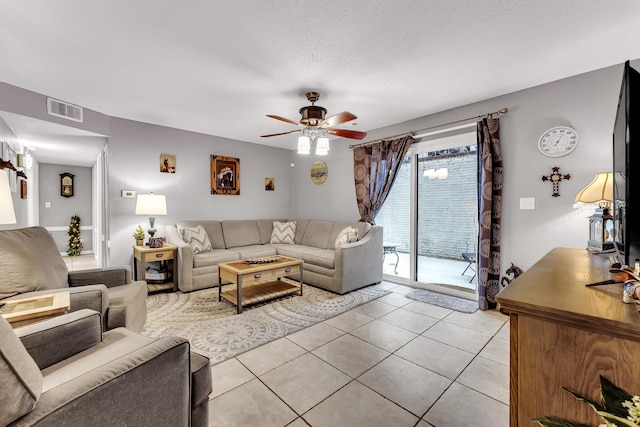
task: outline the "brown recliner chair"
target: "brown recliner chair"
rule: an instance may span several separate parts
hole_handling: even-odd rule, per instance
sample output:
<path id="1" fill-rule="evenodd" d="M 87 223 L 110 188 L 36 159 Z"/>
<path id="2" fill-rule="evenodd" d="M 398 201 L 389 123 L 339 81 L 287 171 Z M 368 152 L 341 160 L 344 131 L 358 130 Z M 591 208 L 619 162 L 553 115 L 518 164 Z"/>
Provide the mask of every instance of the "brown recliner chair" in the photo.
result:
<path id="1" fill-rule="evenodd" d="M 17 426 L 154 426 L 208 426 L 208 397 L 212 390 L 211 368 L 208 358 L 191 352 L 188 340 L 178 337 L 148 338 L 124 328 L 117 328 L 103 333 L 100 315 L 92 310 L 85 309 L 14 329 L 0 316 L 0 402 L 0 425 Z"/>
<path id="2" fill-rule="evenodd" d="M 105 330 L 123 326 L 138 333 L 142 330 L 146 321 L 147 310 L 146 305 L 147 287 L 144 281 L 131 282 L 131 274 L 129 268 L 108 268 L 74 272 L 69 272 L 51 235 L 44 227 L 35 227 L 0 231 L 0 297 L 0 301 L 65 291 L 70 292 L 71 311 L 87 308 L 99 312 L 102 316 Z"/>

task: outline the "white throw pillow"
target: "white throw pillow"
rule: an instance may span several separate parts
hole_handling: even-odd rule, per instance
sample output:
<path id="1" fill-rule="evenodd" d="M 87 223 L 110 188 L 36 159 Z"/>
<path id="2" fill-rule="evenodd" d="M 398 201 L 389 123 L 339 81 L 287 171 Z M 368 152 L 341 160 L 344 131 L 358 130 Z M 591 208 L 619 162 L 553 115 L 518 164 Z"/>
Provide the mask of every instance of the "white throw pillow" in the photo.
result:
<path id="1" fill-rule="evenodd" d="M 336 238 L 334 247 L 338 247 L 346 245 L 346 244 L 356 242 L 358 239 L 358 231 L 354 227 L 348 226 L 341 231 Z"/>
<path id="2" fill-rule="evenodd" d="M 296 221 L 287 222 L 283 222 L 273 221 L 273 228 L 270 243 L 283 244 L 295 244 L 295 235 L 296 231 L 297 223 Z"/>
<path id="3" fill-rule="evenodd" d="M 193 251 L 193 255 L 200 253 L 210 251 L 212 250 L 212 246 L 209 239 L 205 229 L 202 225 L 198 225 L 198 226 L 190 228 L 185 228 L 181 230 L 182 236 L 184 242 L 190 245 Z"/>

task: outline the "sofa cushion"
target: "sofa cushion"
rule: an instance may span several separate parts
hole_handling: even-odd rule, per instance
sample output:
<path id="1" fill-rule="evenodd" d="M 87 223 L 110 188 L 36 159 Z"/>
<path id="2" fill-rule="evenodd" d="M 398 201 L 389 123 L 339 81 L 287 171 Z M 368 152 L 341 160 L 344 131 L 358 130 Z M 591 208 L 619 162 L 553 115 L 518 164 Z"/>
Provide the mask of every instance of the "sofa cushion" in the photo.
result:
<path id="1" fill-rule="evenodd" d="M 256 220 L 228 220 L 226 221 L 222 221 L 222 227 L 226 248 L 230 248 L 260 244 L 261 244 L 260 234 Z"/>
<path id="2" fill-rule="evenodd" d="M 206 231 L 202 225 L 199 225 L 195 227 L 186 227 L 181 230 L 181 235 L 184 242 L 190 245 L 192 249 L 194 255 L 199 253 L 211 251 L 213 249 L 211 243 L 209 239 Z"/>
<path id="3" fill-rule="evenodd" d="M 0 299 L 21 293 L 40 290 L 64 288 L 68 287 L 68 269 L 51 235 L 45 228 L 37 226 L 19 229 L 1 231 L 0 236 L 0 267 Z M 35 267 L 46 266 L 46 268 L 37 268 Z"/>
<path id="4" fill-rule="evenodd" d="M 302 260 L 306 263 L 323 267 L 330 269 L 335 269 L 335 251 L 328 249 L 313 249 L 302 253 Z"/>
<path id="5" fill-rule="evenodd" d="M 297 225 L 296 221 L 285 222 L 273 221 L 273 227 L 271 236 L 270 243 L 275 244 L 295 244 L 296 225 Z"/>
<path id="6" fill-rule="evenodd" d="M 343 229 L 338 235 L 335 240 L 334 248 L 337 248 L 353 242 L 357 241 L 358 235 L 358 231 L 354 227 L 348 226 Z"/>
<path id="7" fill-rule="evenodd" d="M 222 249 L 215 249 L 211 251 L 195 255 L 194 254 L 193 260 L 194 268 L 199 268 L 211 266 L 215 266 L 222 262 L 227 262 L 236 261 L 240 259 L 240 255 L 237 251 Z"/>
<path id="8" fill-rule="evenodd" d="M 306 228 L 301 244 L 303 245 L 310 246 L 321 249 L 328 249 L 329 237 L 334 225 L 334 221 L 311 220 Z"/>
<path id="9" fill-rule="evenodd" d="M 229 249 L 238 253 L 241 259 L 253 258 L 258 257 L 265 257 L 277 255 L 276 249 L 271 246 L 267 245 L 250 245 L 241 247 L 231 248 Z"/>
<path id="10" fill-rule="evenodd" d="M 195 227 L 198 225 L 202 225 L 206 231 L 209 239 L 214 250 L 215 249 L 226 249 L 224 238 L 220 221 L 214 220 L 184 220 L 178 223 L 177 228 L 181 235 L 181 229 L 188 227 Z"/>
<path id="11" fill-rule="evenodd" d="M 33 410 L 39 398 L 42 391 L 43 377 L 40 370 L 23 345 L 8 322 L 0 316 L 0 385 L 0 399 L 2 406 L 0 413 L 0 425 L 6 425 Z"/>

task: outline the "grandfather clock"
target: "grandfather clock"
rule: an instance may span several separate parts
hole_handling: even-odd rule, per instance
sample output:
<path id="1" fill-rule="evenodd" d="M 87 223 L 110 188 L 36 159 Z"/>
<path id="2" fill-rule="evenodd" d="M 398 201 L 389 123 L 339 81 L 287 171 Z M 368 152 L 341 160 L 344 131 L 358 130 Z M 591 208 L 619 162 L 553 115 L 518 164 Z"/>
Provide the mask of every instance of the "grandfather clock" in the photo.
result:
<path id="1" fill-rule="evenodd" d="M 589 217 L 589 233 L 588 250 L 605 251 L 614 249 L 613 234 L 614 233 L 613 218 L 610 214 L 608 209 L 604 208 L 598 208 L 594 214 Z"/>

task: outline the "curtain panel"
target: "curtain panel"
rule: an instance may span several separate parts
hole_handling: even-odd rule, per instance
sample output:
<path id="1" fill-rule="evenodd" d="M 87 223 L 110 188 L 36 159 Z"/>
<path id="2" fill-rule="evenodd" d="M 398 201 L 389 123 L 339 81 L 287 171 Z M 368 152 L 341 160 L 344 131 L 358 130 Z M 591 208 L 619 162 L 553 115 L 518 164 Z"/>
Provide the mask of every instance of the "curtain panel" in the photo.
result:
<path id="1" fill-rule="evenodd" d="M 503 178 L 503 163 L 500 143 L 498 118 L 485 118 L 477 123 L 478 169 L 479 232 L 479 240 L 477 261 L 478 277 L 479 308 L 483 310 L 493 309 L 497 306 L 495 297 L 499 290 L 500 277 L 501 221 Z"/>
<path id="2" fill-rule="evenodd" d="M 383 141 L 354 148 L 354 175 L 357 204 L 361 220 L 375 225 L 375 217 L 381 208 L 391 188 L 405 156 L 414 140 L 410 135 L 390 141 Z"/>

